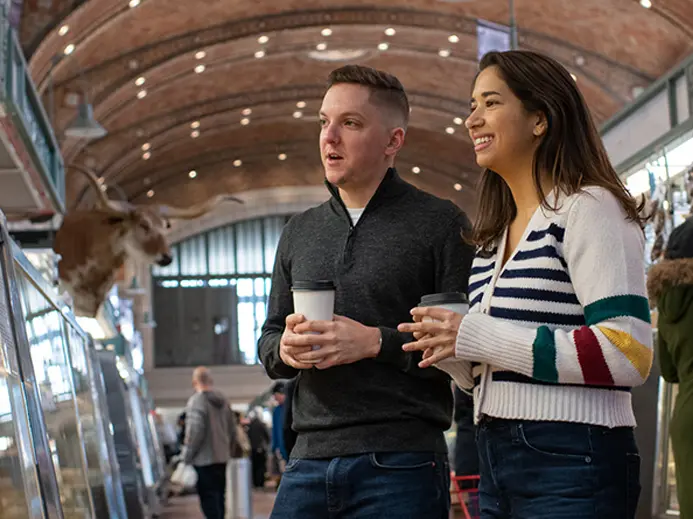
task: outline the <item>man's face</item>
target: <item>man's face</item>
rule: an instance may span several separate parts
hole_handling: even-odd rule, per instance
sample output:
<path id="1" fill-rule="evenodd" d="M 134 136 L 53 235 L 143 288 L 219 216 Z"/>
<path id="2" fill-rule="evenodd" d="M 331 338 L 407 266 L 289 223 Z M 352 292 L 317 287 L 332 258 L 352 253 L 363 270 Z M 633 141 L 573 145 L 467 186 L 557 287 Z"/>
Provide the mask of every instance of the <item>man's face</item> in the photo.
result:
<path id="1" fill-rule="evenodd" d="M 285 399 L 285 395 L 282 393 L 275 393 L 274 395 L 275 401 L 276 399 L 277 404 L 281 405 L 284 403 Z"/>
<path id="2" fill-rule="evenodd" d="M 373 174 L 379 173 L 389 165 L 390 158 L 394 156 L 401 145 L 392 147 L 392 135 L 398 131 L 389 127 L 393 125 L 388 119 L 386 110 L 370 102 L 371 91 L 367 87 L 354 84 L 336 84 L 329 89 L 324 97 L 320 113 L 321 132 L 319 141 L 321 156 L 327 180 L 337 186 L 347 188 L 351 185 L 357 186 L 367 184 L 372 178 Z"/>

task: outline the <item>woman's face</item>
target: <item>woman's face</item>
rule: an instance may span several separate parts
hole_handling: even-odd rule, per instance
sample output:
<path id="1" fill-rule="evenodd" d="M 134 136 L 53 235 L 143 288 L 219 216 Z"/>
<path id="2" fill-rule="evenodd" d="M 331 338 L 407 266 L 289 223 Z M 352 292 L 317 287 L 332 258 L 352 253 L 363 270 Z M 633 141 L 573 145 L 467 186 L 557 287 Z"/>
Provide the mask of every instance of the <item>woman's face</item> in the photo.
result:
<path id="1" fill-rule="evenodd" d="M 478 164 L 482 167 L 490 169 L 506 178 L 523 165 L 532 164 L 535 151 L 546 129 L 546 120 L 542 113 L 533 114 L 526 111 L 520 100 L 514 94 L 502 78 L 497 67 L 493 66 L 482 71 L 477 78 L 472 95 L 471 112 L 465 123 L 473 143 Z"/>

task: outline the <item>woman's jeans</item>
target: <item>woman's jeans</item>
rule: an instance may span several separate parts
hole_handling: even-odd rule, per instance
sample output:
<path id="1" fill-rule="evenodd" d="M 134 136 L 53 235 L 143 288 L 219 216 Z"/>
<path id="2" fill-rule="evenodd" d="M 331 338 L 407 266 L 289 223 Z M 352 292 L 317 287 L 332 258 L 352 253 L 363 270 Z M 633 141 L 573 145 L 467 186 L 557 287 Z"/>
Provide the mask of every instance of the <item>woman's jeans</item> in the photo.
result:
<path id="1" fill-rule="evenodd" d="M 632 427 L 609 428 L 575 423 L 518 421 L 484 417 L 476 430 L 480 460 L 480 499 L 482 519 L 634 519 L 641 487 L 639 481 L 640 461 Z"/>

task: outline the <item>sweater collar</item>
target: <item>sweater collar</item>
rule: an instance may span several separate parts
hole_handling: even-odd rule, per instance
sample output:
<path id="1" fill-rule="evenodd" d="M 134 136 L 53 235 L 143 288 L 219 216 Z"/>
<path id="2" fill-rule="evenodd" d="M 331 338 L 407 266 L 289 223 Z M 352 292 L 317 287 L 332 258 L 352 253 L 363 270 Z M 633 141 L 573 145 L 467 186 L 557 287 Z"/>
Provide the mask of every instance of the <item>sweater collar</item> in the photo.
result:
<path id="1" fill-rule="evenodd" d="M 406 189 L 407 184 L 398 174 L 394 167 L 389 167 L 383 179 L 365 208 L 364 213 L 379 205 L 384 201 L 401 195 Z M 342 209 L 341 213 L 351 220 L 346 207 L 336 186 L 325 180 L 325 184 L 332 196 L 331 203 L 337 207 Z"/>

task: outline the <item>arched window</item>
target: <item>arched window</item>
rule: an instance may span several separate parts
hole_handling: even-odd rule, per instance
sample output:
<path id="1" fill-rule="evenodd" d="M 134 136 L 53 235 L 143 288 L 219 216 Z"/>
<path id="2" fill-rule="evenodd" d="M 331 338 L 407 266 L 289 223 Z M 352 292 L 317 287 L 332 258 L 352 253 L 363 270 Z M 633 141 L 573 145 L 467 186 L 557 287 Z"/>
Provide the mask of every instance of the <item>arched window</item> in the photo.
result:
<path id="1" fill-rule="evenodd" d="M 265 318 L 275 254 L 281 231 L 291 215 L 268 217 L 237 222 L 189 238 L 173 246 L 174 261 L 168 267 L 153 267 L 153 309 L 157 327 L 155 331 L 155 366 L 160 367 L 236 364 L 258 364 L 257 343 Z"/>

